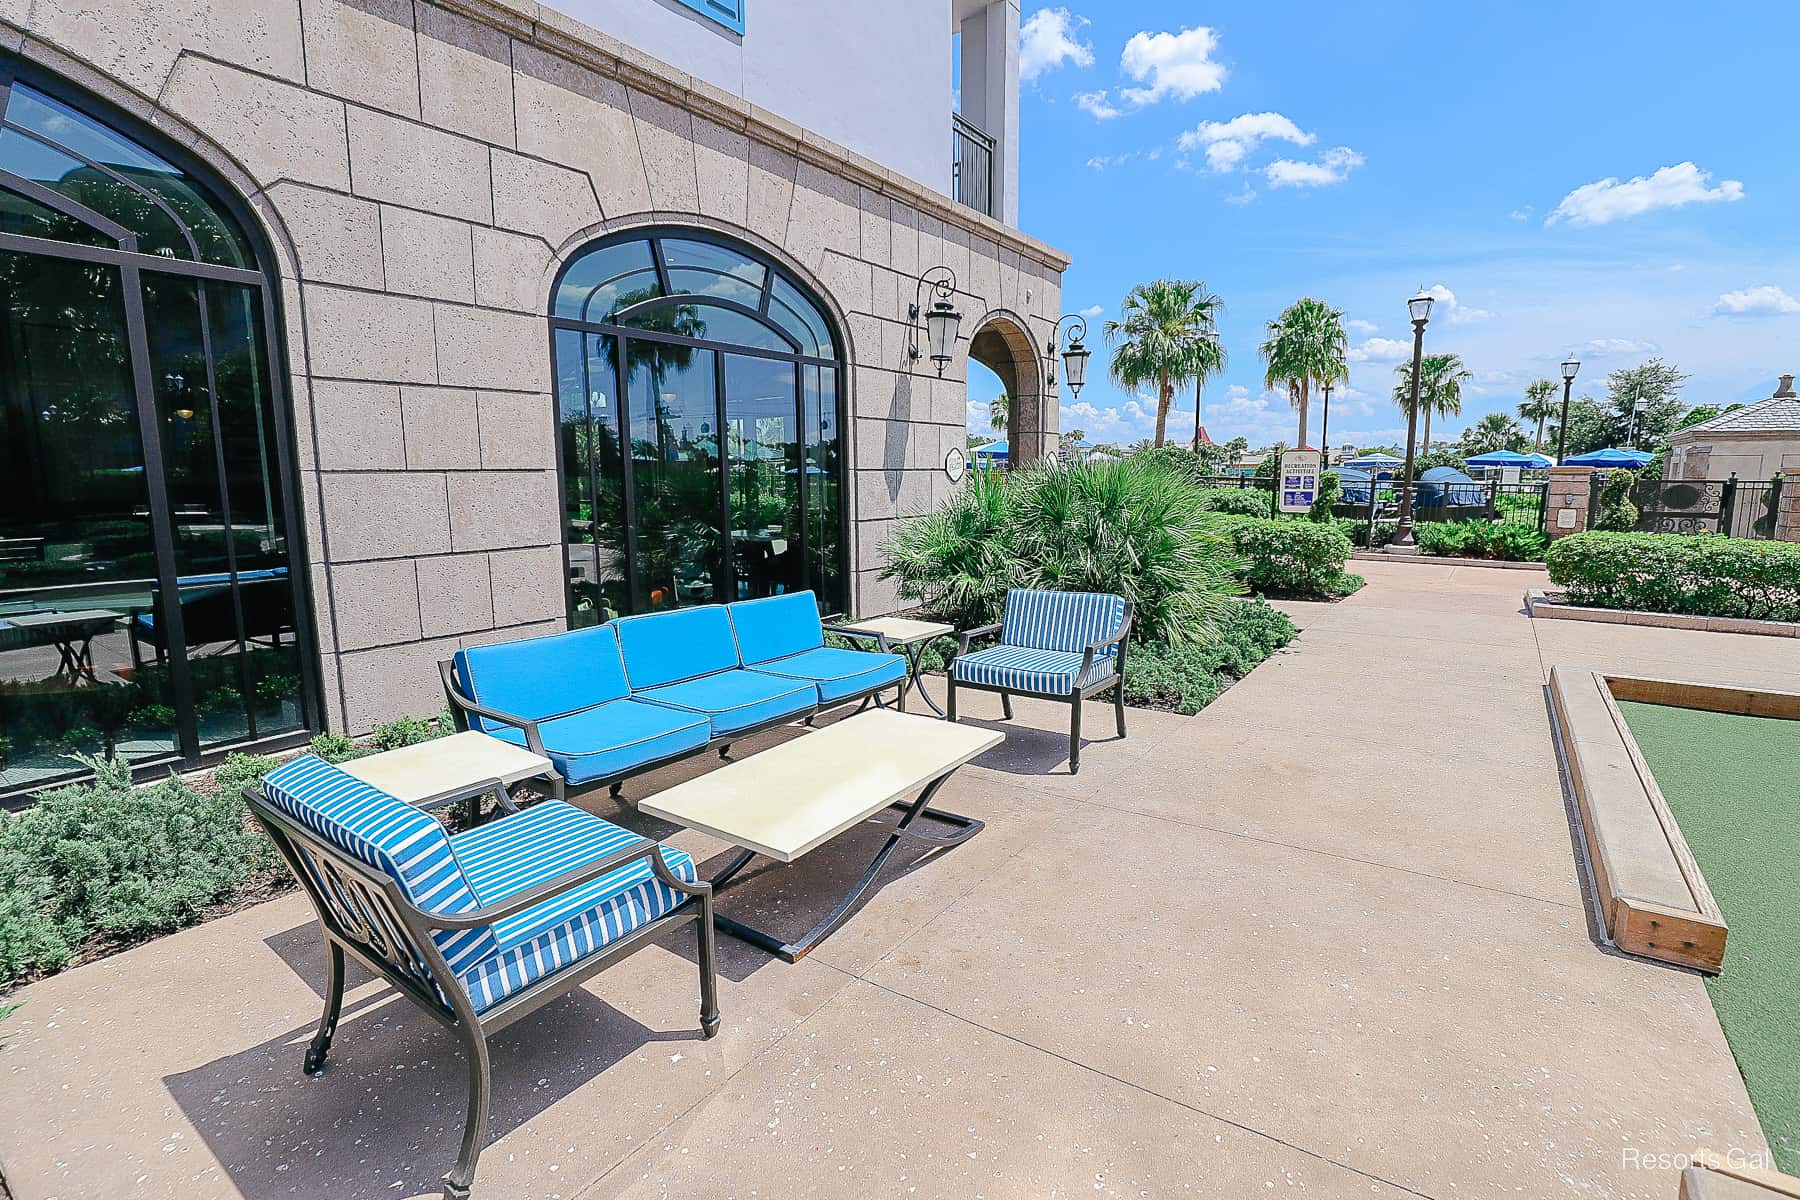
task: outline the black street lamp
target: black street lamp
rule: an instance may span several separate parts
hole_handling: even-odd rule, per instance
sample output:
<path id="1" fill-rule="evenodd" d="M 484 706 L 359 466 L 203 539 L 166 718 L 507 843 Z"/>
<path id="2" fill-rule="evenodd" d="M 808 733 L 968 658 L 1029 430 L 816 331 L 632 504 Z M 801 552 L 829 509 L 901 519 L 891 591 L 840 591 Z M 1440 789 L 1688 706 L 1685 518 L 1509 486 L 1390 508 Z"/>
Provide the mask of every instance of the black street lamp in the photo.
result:
<path id="1" fill-rule="evenodd" d="M 1580 368 L 1580 362 L 1572 355 L 1560 364 L 1561 376 L 1563 380 L 1564 392 L 1558 436 L 1558 465 L 1562 464 L 1565 456 L 1566 438 L 1572 384 Z"/>
<path id="2" fill-rule="evenodd" d="M 1415 460 L 1415 443 L 1421 386 L 1422 344 L 1423 334 L 1433 306 L 1433 297 L 1422 290 L 1407 302 L 1413 326 L 1414 338 L 1411 379 L 1411 400 L 1408 416 L 1406 451 L 1401 481 L 1401 505 L 1392 545 L 1408 548 L 1415 546 L 1413 532 L 1413 475 Z"/>
<path id="3" fill-rule="evenodd" d="M 1323 412 L 1321 432 L 1322 454 L 1322 470 L 1330 470 L 1328 427 L 1329 429 L 1329 406 L 1332 388 L 1332 381 L 1326 380 L 1323 384 Z"/>

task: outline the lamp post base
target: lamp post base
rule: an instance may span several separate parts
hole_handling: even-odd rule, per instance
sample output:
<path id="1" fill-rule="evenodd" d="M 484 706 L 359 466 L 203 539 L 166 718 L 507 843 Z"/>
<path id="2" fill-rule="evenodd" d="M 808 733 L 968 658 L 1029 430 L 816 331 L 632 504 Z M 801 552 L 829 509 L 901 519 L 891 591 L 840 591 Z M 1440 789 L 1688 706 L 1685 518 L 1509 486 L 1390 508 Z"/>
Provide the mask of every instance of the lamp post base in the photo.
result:
<path id="1" fill-rule="evenodd" d="M 1382 549 L 1383 554 L 1405 556 L 1417 556 L 1422 552 L 1415 542 L 1403 545 L 1391 543 Z"/>

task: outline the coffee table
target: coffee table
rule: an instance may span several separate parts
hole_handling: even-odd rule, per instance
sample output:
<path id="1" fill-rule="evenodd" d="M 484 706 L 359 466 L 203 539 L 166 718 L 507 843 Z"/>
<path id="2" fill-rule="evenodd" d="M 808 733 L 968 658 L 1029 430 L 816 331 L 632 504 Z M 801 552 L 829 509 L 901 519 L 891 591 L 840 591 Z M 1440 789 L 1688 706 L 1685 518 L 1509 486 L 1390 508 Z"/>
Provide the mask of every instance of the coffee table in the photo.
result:
<path id="1" fill-rule="evenodd" d="M 1003 733 L 885 709 L 870 709 L 641 800 L 639 811 L 715 836 L 742 849 L 710 882 L 717 892 L 757 854 L 789 864 L 838 835 L 892 807 L 903 814 L 859 880 L 824 919 L 797 942 L 788 942 L 715 912 L 716 927 L 794 963 L 801 959 L 843 923 L 902 839 L 942 848 L 961 844 L 985 827 L 981 820 L 928 808 L 934 794 L 956 769 L 1004 740 Z M 950 826 L 955 832 L 942 836 L 918 833 L 912 826 L 923 816 Z"/>
<path id="2" fill-rule="evenodd" d="M 916 690 L 929 706 L 941 716 L 946 715 L 921 684 L 921 660 L 925 646 L 938 637 L 954 635 L 956 628 L 948 624 L 898 617 L 880 617 L 848 624 L 845 628 L 883 635 L 890 647 L 900 649 L 909 662 L 909 684 L 899 697 L 900 710 L 904 712 L 906 690 Z"/>
<path id="3" fill-rule="evenodd" d="M 480 794 L 469 796 L 470 790 L 485 784 L 498 784 L 503 790 L 524 780 L 547 776 L 553 796 L 561 800 L 565 787 L 551 760 L 511 743 L 478 731 L 468 731 L 340 763 L 341 770 L 405 802 L 426 810 L 460 797 L 468 799 L 471 823 L 479 818 Z"/>

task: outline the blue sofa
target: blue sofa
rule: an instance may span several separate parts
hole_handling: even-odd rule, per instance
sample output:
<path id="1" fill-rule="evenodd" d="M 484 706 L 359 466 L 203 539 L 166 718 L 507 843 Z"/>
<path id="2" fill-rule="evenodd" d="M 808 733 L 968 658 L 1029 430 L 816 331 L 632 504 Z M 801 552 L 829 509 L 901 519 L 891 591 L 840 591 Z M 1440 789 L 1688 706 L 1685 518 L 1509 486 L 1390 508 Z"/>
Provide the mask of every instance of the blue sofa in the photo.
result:
<path id="1" fill-rule="evenodd" d="M 724 756 L 735 739 L 843 704 L 867 700 L 890 688 L 901 693 L 908 669 L 903 656 L 887 652 L 885 639 L 855 630 L 829 630 L 877 642 L 878 654 L 829 647 L 812 592 L 796 592 L 768 598 L 625 617 L 601 626 L 461 650 L 439 667 L 455 723 L 528 747 L 553 761 L 562 783 L 582 789 L 607 784 L 616 796 L 625 779 L 714 747 Z"/>

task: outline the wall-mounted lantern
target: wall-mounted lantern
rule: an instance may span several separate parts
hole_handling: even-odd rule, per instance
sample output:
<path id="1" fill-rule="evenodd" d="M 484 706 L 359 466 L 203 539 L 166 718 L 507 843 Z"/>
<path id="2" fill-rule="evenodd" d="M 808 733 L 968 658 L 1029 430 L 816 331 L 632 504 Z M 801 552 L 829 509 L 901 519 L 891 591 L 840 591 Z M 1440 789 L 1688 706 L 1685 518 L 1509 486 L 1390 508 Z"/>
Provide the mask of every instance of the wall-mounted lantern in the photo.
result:
<path id="1" fill-rule="evenodd" d="M 1049 382 L 1053 387 L 1056 382 L 1056 359 L 1058 351 L 1057 343 L 1064 324 L 1072 321 L 1076 324 L 1070 330 L 1068 340 L 1061 352 L 1066 378 L 1072 393 L 1077 396 L 1084 385 L 1087 362 L 1091 355 L 1082 342 L 1087 331 L 1086 319 L 1079 314 L 1068 314 L 1059 319 L 1046 346 L 1046 358 L 1048 365 Z"/>
<path id="2" fill-rule="evenodd" d="M 915 292 L 915 300 L 909 307 L 910 331 L 908 351 L 910 360 L 917 361 L 921 356 L 918 328 L 922 316 L 925 327 L 927 350 L 940 377 L 951 362 L 962 314 L 951 303 L 956 290 L 956 277 L 948 266 L 936 266 L 921 274 Z M 931 287 L 936 296 L 928 309 L 921 309 L 926 286 Z"/>

